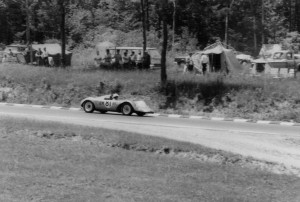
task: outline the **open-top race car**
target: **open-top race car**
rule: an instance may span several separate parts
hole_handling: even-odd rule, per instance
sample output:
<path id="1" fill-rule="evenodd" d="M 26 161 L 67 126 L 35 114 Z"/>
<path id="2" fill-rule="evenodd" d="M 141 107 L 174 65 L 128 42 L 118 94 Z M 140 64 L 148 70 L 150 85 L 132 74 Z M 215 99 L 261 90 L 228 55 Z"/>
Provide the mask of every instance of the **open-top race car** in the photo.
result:
<path id="1" fill-rule="evenodd" d="M 153 113 L 153 111 L 148 107 L 144 101 L 119 100 L 118 99 L 119 95 L 117 94 L 113 94 L 111 95 L 106 95 L 99 97 L 90 97 L 86 98 L 81 101 L 81 106 L 86 113 L 92 113 L 96 110 L 103 114 L 109 111 L 118 112 L 123 114 L 124 115 L 132 115 L 132 113 L 136 113 L 139 116 L 143 116 L 147 113 Z"/>

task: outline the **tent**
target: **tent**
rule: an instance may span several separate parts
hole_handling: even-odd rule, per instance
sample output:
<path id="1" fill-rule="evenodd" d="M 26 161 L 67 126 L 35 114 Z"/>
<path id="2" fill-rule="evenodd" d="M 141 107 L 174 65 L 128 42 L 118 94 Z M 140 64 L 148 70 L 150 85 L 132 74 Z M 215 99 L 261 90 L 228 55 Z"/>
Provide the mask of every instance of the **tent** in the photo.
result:
<path id="1" fill-rule="evenodd" d="M 60 66 L 61 62 L 61 46 L 58 44 L 33 44 L 32 47 L 34 51 L 40 50 L 39 49 L 39 48 L 43 51 L 44 48 L 46 48 L 49 54 L 50 55 L 48 56 L 53 58 L 54 66 Z M 66 65 L 69 66 L 71 65 L 72 52 L 66 50 L 65 52 L 66 56 Z M 28 58 L 29 60 L 31 59 L 29 58 Z M 27 61 L 27 56 L 26 59 Z"/>
<path id="2" fill-rule="evenodd" d="M 233 48 L 232 49 L 228 49 L 224 47 L 224 46 L 221 42 L 217 42 L 217 43 L 211 45 L 205 48 L 202 52 L 203 54 L 207 54 L 209 56 L 210 62 L 210 67 L 209 71 L 214 72 L 232 72 L 230 73 L 237 72 L 243 72 L 243 68 L 242 66 L 237 59 Z"/>
<path id="3" fill-rule="evenodd" d="M 112 48 L 114 49 L 116 47 L 115 44 L 112 43 L 108 41 L 103 42 L 99 43 L 96 45 L 96 49 L 97 55 L 98 55 L 102 58 L 104 58 L 106 54 L 106 50 L 108 49 L 112 49 Z"/>
<path id="4" fill-rule="evenodd" d="M 259 56 L 263 58 L 270 58 L 273 54 L 275 52 L 282 50 L 282 45 L 280 44 L 263 44 L 261 49 L 259 53 Z"/>

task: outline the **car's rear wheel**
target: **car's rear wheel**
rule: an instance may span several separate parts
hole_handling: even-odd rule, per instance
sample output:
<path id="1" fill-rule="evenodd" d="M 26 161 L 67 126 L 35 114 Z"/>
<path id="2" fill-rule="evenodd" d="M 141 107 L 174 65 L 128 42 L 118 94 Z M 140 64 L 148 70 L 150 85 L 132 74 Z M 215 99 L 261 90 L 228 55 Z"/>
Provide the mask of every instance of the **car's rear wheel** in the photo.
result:
<path id="1" fill-rule="evenodd" d="M 135 113 L 139 116 L 143 116 L 147 113 L 141 112 L 137 112 Z"/>
<path id="2" fill-rule="evenodd" d="M 103 114 L 107 113 L 107 111 L 105 110 L 100 110 L 100 113 Z"/>
<path id="3" fill-rule="evenodd" d="M 93 113 L 95 109 L 95 108 L 94 104 L 90 101 L 86 101 L 83 105 L 83 108 L 86 113 Z"/>
<path id="4" fill-rule="evenodd" d="M 125 105 L 124 103 L 121 109 L 122 114 L 125 115 L 129 116 L 133 113 L 133 109 L 131 105 L 129 103 L 125 103 Z"/>

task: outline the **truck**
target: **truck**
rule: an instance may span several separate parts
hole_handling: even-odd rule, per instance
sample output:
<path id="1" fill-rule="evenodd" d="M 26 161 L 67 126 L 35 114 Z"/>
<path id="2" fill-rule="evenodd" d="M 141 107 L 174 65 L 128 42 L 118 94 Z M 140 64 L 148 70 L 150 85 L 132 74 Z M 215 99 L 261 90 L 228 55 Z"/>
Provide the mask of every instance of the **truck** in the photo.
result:
<path id="1" fill-rule="evenodd" d="M 300 58 L 298 54 L 294 54 L 292 51 L 286 50 L 280 50 L 282 51 L 277 51 L 272 54 L 271 58 L 268 58 L 267 60 L 271 67 L 274 68 L 287 68 L 288 70 L 293 69 L 297 71 L 300 71 Z"/>
<path id="2" fill-rule="evenodd" d="M 300 71 L 300 56 L 299 54 L 295 54 L 291 51 L 287 50 L 278 50 L 274 52 L 269 57 L 265 58 L 261 58 L 253 61 L 253 65 L 252 72 L 254 74 L 258 74 L 263 73 L 270 74 L 276 77 L 290 77 L 294 76 L 297 72 L 298 71 Z"/>

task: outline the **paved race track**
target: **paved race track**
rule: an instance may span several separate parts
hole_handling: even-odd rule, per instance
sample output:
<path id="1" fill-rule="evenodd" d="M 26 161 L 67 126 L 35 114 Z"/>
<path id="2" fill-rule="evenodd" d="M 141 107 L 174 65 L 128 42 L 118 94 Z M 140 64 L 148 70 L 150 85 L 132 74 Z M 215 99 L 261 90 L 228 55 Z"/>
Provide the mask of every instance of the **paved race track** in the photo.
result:
<path id="1" fill-rule="evenodd" d="M 300 168 L 300 127 L 294 126 L 271 125 L 252 123 L 241 123 L 221 121 L 215 121 L 199 119 L 172 118 L 148 116 L 143 117 L 133 116 L 128 117 L 118 114 L 98 114 L 100 113 L 87 114 L 82 111 L 77 111 L 57 109 L 45 109 L 23 106 L 6 106 L 0 105 L 0 116 L 10 116 L 67 123 L 127 131 L 140 133 L 146 135 L 157 136 L 182 141 L 190 142 L 213 148 L 253 157 L 257 159 L 278 163 L 282 163 L 288 167 Z"/>

